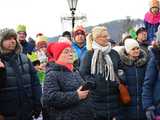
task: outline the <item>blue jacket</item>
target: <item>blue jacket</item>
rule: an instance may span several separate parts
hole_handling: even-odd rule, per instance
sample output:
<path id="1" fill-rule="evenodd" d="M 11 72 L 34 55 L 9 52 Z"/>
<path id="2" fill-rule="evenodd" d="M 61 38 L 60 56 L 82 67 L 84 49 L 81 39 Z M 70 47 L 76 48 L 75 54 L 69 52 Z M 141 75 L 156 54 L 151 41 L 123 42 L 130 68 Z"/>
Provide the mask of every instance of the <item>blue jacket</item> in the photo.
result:
<path id="1" fill-rule="evenodd" d="M 84 44 L 84 46 L 80 48 L 75 41 L 74 43 L 73 41 L 72 46 L 73 50 L 74 49 L 79 61 L 79 66 L 82 61 L 84 56 L 84 52 L 85 53 L 87 49 L 86 48 L 86 44 Z"/>
<path id="2" fill-rule="evenodd" d="M 84 82 L 81 77 L 78 71 L 72 72 L 70 71 L 66 68 L 64 66 L 53 63 L 49 63 L 48 65 L 47 63 L 46 75 L 46 79 L 44 83 L 44 93 L 42 98 L 43 100 L 43 105 L 47 107 L 49 110 L 49 116 L 48 120 L 54 120 L 52 119 L 61 120 L 93 120 L 93 114 L 92 109 L 87 106 L 89 106 L 89 102 L 86 98 L 86 100 L 80 100 L 76 91 L 83 83 Z"/>
<path id="3" fill-rule="evenodd" d="M 144 21 L 145 27 L 147 30 L 147 39 L 149 44 L 154 40 L 156 36 L 155 33 L 156 33 L 158 29 L 159 23 L 155 24 L 148 23 L 147 21 Z"/>
<path id="4" fill-rule="evenodd" d="M 21 43 L 23 51 L 21 51 L 25 54 L 30 53 L 34 51 L 34 46 L 30 43 L 26 41 L 23 43 Z"/>
<path id="5" fill-rule="evenodd" d="M 160 74 L 159 70 L 158 65 L 160 61 L 160 60 L 157 56 L 160 52 L 159 50 L 156 56 L 156 54 L 154 50 L 155 49 L 151 49 L 151 57 L 148 63 L 146 73 L 145 75 L 145 79 L 143 87 L 143 95 L 142 93 L 143 99 L 143 108 L 146 109 L 151 106 L 155 106 L 156 107 L 160 102 L 160 91 L 159 93 L 160 89 Z M 159 110 L 157 111 L 160 111 L 160 107 Z"/>
<path id="6" fill-rule="evenodd" d="M 127 54 L 126 54 L 124 49 L 123 49 L 119 52 L 120 54 L 120 56 L 124 72 L 124 76 L 125 76 L 124 82 L 127 86 L 131 97 L 131 103 L 128 105 L 123 105 L 122 108 L 123 114 L 125 118 L 123 119 L 127 120 L 132 119 L 138 120 L 141 119 L 145 120 L 145 112 L 143 111 L 142 104 L 142 87 L 144 80 L 146 67 L 147 61 L 148 58 L 146 53 L 143 51 L 140 52 L 140 55 L 137 61 L 134 61 L 129 58 Z"/>

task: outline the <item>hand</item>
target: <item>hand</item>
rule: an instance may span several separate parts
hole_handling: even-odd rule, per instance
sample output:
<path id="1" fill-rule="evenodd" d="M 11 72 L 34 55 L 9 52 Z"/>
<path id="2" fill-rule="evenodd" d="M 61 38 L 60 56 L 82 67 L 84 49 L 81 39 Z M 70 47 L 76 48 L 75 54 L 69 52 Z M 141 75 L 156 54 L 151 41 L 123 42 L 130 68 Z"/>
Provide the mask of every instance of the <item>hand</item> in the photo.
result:
<path id="1" fill-rule="evenodd" d="M 78 95 L 80 100 L 86 99 L 88 95 L 89 91 L 90 90 L 81 91 L 82 87 L 81 85 L 77 90 Z"/>
<path id="2" fill-rule="evenodd" d="M 147 108 L 146 113 L 147 120 L 154 120 L 155 118 L 155 114 L 154 113 L 155 107 L 153 106 L 151 106 Z"/>
<path id="3" fill-rule="evenodd" d="M 5 66 L 1 60 L 0 61 L 0 68 L 4 68 Z"/>
<path id="4" fill-rule="evenodd" d="M 41 113 L 41 107 L 35 107 L 33 111 L 32 112 L 32 116 L 37 119 L 40 115 Z"/>
<path id="5" fill-rule="evenodd" d="M 155 118 L 155 116 L 154 111 L 150 110 L 149 110 L 145 112 L 147 113 L 146 114 L 147 120 L 154 120 Z"/>

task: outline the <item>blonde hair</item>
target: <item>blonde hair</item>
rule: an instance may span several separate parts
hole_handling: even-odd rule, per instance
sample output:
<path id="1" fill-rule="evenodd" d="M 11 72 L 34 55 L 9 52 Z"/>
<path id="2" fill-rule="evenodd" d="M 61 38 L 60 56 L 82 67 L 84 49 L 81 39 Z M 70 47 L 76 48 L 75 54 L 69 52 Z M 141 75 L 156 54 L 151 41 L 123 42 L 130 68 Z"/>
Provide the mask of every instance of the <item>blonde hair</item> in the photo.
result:
<path id="1" fill-rule="evenodd" d="M 97 26 L 93 28 L 92 31 L 92 36 L 94 40 L 99 36 L 103 35 L 101 34 L 105 34 L 109 37 L 107 38 L 111 38 L 109 36 L 109 34 L 106 27 L 102 26 Z"/>
<path id="2" fill-rule="evenodd" d="M 110 38 L 107 28 L 103 26 L 97 26 L 93 28 L 91 33 L 88 34 L 86 38 L 87 51 L 88 50 L 92 50 L 92 44 L 93 40 L 94 40 L 98 37 L 105 34 L 106 36 L 107 34 L 107 39 L 109 39 Z"/>

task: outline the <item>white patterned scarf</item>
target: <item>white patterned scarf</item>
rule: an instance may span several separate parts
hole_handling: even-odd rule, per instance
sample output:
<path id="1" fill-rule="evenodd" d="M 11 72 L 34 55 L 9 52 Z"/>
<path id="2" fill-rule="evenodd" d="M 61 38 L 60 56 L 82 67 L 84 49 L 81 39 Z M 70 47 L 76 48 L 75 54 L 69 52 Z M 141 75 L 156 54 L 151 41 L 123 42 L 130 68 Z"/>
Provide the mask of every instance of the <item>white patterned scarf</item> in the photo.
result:
<path id="1" fill-rule="evenodd" d="M 91 68 L 91 74 L 103 74 L 101 75 L 105 76 L 106 80 L 116 81 L 115 80 L 115 78 L 113 65 L 112 61 L 109 55 L 109 53 L 111 50 L 111 43 L 109 42 L 107 46 L 104 47 L 100 45 L 94 41 L 93 41 L 92 45 L 94 52 L 92 59 Z"/>

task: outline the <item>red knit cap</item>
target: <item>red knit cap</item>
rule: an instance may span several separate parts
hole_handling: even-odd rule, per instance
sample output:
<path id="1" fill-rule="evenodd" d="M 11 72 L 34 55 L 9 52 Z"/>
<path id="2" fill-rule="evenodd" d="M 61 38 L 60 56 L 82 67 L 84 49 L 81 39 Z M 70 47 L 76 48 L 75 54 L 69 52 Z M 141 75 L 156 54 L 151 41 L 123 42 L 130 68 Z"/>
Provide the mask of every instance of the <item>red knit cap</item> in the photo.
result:
<path id="1" fill-rule="evenodd" d="M 86 33 L 85 28 L 81 25 L 82 26 L 78 26 L 75 28 L 74 35 L 75 36 L 76 36 L 80 33 L 83 35 L 87 34 Z"/>
<path id="2" fill-rule="evenodd" d="M 50 56 L 48 60 L 49 61 L 56 61 L 59 57 L 62 51 L 66 48 L 70 47 L 71 49 L 71 45 L 67 43 L 63 42 L 52 42 L 54 43 L 50 43 L 48 46 L 47 51 Z"/>

